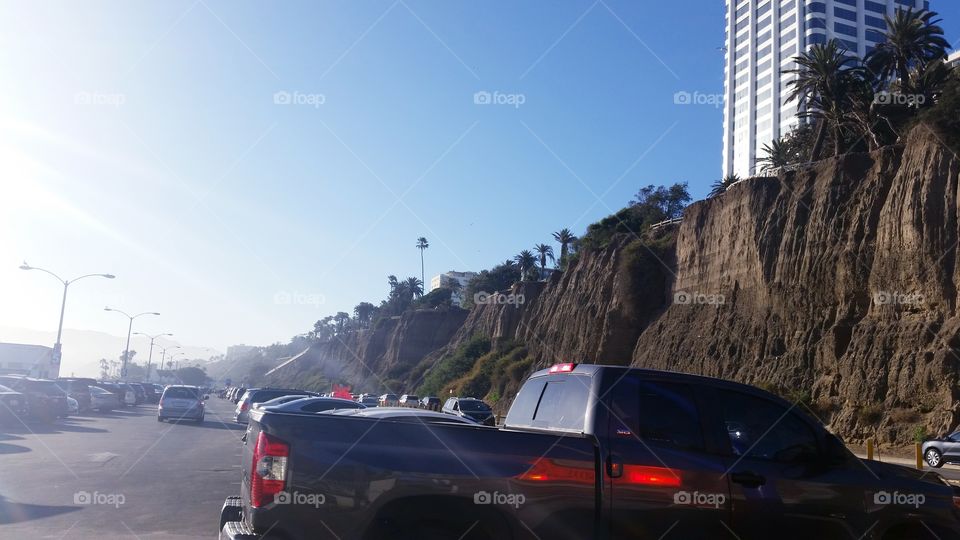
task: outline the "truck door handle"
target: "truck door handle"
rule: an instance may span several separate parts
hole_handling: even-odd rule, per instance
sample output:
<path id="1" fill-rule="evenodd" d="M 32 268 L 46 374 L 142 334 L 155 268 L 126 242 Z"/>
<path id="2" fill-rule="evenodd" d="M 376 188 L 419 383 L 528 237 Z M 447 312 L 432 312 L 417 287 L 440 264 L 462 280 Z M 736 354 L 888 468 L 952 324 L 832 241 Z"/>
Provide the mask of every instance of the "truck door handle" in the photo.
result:
<path id="1" fill-rule="evenodd" d="M 766 481 L 765 477 L 751 471 L 747 471 L 743 472 L 732 473 L 730 477 L 732 482 L 742 485 L 749 488 L 754 488 L 765 485 Z"/>

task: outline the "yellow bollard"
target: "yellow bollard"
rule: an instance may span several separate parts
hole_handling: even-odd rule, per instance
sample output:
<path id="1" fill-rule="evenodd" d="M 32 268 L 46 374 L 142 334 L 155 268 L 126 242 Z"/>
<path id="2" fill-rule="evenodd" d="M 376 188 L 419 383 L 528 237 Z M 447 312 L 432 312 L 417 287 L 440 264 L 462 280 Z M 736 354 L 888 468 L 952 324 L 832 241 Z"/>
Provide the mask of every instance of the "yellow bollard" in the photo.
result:
<path id="1" fill-rule="evenodd" d="M 921 443 L 915 443 L 915 447 L 916 467 L 919 470 L 923 470 L 924 467 L 923 462 L 921 448 Z"/>
<path id="2" fill-rule="evenodd" d="M 872 438 L 868 439 L 867 440 L 867 444 L 866 448 L 867 452 L 867 459 L 869 460 L 873 460 L 874 458 L 874 442 Z"/>

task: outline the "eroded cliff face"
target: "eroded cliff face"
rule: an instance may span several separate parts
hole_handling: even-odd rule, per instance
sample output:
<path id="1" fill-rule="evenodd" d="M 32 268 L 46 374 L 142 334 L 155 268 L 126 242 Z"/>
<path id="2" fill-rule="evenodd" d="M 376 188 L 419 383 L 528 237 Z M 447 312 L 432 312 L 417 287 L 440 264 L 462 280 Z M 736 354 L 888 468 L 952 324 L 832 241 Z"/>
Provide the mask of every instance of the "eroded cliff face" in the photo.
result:
<path id="1" fill-rule="evenodd" d="M 304 381 L 318 375 L 329 381 L 345 382 L 362 391 L 380 391 L 388 387 L 393 391 L 402 392 L 408 390 L 396 381 L 405 378 L 424 357 L 448 343 L 467 317 L 467 310 L 454 308 L 443 310 L 422 310 L 406 312 L 402 316 L 382 319 L 373 327 L 313 345 L 306 351 L 270 372 L 265 383 L 276 386 L 304 387 Z M 326 385 L 315 390 L 330 391 Z"/>
<path id="2" fill-rule="evenodd" d="M 939 432 L 955 426 L 957 419 L 958 321 L 956 317 L 957 157 L 931 133 L 919 129 L 904 146 L 823 162 L 814 169 L 746 181 L 733 187 L 725 195 L 690 206 L 679 229 L 676 247 L 677 264 L 670 294 L 693 299 L 692 303 L 675 302 L 639 337 L 632 365 L 698 373 L 791 390 L 842 434 L 854 440 L 876 435 L 882 440 L 908 442 L 918 424 Z"/>

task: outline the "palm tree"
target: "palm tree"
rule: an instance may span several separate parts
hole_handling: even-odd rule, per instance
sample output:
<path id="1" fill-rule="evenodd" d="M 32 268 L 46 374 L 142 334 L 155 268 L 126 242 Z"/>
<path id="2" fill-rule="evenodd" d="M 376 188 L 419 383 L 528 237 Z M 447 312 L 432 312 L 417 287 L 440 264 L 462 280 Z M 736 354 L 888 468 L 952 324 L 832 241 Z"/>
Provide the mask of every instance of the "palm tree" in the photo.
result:
<path id="1" fill-rule="evenodd" d="M 784 138 L 778 138 L 764 145 L 762 149 L 767 155 L 757 161 L 762 164 L 761 172 L 769 172 L 781 168 L 790 164 L 791 160 L 791 149 Z"/>
<path id="2" fill-rule="evenodd" d="M 943 36 L 943 30 L 938 24 L 940 20 L 932 20 L 938 13 L 924 9 L 916 11 L 911 8 L 906 10 L 898 9 L 893 17 L 885 16 L 887 27 L 886 39 L 875 47 L 866 57 L 866 65 L 883 81 L 897 80 L 901 91 L 907 91 L 909 84 L 910 72 L 931 62 L 945 57 L 945 50 L 950 46 Z"/>
<path id="3" fill-rule="evenodd" d="M 377 308 L 372 303 L 366 302 L 361 302 L 354 307 L 354 315 L 361 327 L 368 327 L 372 316 Z"/>
<path id="4" fill-rule="evenodd" d="M 735 183 L 740 181 L 741 179 L 737 174 L 729 174 L 723 178 L 714 182 L 711 186 L 711 191 L 708 195 L 708 198 L 712 198 L 724 193 L 729 187 Z"/>
<path id="5" fill-rule="evenodd" d="M 514 257 L 514 261 L 520 266 L 521 279 L 522 281 L 529 277 L 531 268 L 535 268 L 537 257 L 529 250 L 524 249 L 519 254 Z"/>
<path id="6" fill-rule="evenodd" d="M 413 297 L 418 298 L 422 296 L 424 291 L 423 286 L 424 285 L 423 281 L 417 278 L 413 277 L 409 277 L 404 282 L 405 286 Z"/>
<path id="7" fill-rule="evenodd" d="M 553 238 L 561 245 L 560 256 L 560 265 L 563 266 L 567 260 L 568 254 L 568 246 L 577 239 L 568 228 L 564 228 L 559 231 L 553 233 Z"/>
<path id="8" fill-rule="evenodd" d="M 555 261 L 554 255 L 552 247 L 546 244 L 541 244 L 535 245 L 534 251 L 538 254 L 540 262 L 541 274 L 543 274 L 546 268 L 547 257 L 552 261 Z"/>
<path id="9" fill-rule="evenodd" d="M 786 84 L 792 88 L 787 101 L 799 100 L 802 108 L 800 116 L 816 118 L 819 122 L 816 140 L 810 157 L 811 161 L 818 159 L 828 129 L 832 130 L 835 156 L 842 152 L 843 131 L 851 105 L 852 88 L 864 78 L 855 58 L 851 57 L 839 41 L 832 39 L 824 44 L 817 44 L 793 59 L 798 68 L 783 71 L 797 76 Z"/>
<path id="10" fill-rule="evenodd" d="M 420 250 L 421 254 L 421 284 L 425 283 L 424 262 L 424 250 L 428 248 L 429 246 L 428 240 L 424 237 L 418 237 L 416 247 Z"/>

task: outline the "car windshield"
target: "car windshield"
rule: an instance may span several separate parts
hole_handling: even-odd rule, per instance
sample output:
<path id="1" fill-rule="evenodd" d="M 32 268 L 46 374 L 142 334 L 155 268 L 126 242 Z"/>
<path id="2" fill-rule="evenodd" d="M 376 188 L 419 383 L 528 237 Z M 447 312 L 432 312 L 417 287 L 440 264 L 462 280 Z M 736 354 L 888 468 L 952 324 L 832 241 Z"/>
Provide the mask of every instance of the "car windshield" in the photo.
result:
<path id="1" fill-rule="evenodd" d="M 110 392 L 100 387 L 92 386 L 89 387 L 91 394 L 106 395 L 112 395 Z"/>

